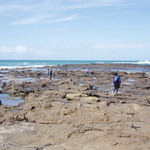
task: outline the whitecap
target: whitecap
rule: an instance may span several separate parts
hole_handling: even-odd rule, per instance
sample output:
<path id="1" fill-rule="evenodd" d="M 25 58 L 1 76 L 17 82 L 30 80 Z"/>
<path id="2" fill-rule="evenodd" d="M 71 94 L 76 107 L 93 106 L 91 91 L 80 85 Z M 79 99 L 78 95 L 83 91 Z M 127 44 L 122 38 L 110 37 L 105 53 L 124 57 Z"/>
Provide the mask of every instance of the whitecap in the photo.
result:
<path id="1" fill-rule="evenodd" d="M 148 60 L 144 60 L 146 61 L 142 61 L 136 62 L 139 64 L 150 64 L 150 61 Z"/>

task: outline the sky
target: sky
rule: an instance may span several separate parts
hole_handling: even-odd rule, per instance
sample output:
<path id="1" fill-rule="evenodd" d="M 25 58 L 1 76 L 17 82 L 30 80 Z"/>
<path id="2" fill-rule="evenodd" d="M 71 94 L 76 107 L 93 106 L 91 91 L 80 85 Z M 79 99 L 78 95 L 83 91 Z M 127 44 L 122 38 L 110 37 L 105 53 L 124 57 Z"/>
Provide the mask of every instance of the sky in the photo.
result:
<path id="1" fill-rule="evenodd" d="M 6 59 L 15 60 L 63 60 L 150 60 L 150 0 L 0 0 L 0 60 Z"/>

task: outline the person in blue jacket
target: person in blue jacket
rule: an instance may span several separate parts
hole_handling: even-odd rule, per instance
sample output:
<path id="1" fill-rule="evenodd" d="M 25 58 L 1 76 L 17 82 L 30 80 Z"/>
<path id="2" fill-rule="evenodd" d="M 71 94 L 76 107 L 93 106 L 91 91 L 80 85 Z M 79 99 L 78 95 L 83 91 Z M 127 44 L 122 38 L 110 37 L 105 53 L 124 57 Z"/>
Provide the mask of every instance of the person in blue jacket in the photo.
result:
<path id="1" fill-rule="evenodd" d="M 114 88 L 113 92 L 118 93 L 121 83 L 121 80 L 120 75 L 118 75 L 114 78 L 113 82 Z"/>

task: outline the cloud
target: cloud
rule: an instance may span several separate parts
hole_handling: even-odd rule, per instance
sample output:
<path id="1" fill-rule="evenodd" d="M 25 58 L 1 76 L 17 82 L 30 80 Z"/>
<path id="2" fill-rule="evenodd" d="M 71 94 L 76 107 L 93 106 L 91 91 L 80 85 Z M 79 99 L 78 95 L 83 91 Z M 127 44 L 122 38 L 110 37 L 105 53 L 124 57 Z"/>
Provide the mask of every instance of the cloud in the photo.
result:
<path id="1" fill-rule="evenodd" d="M 27 47 L 22 45 L 19 45 L 15 47 L 4 46 L 0 47 L 0 52 L 3 53 L 12 54 L 10 53 L 15 54 L 13 53 L 18 54 L 25 54 L 33 52 L 31 51 L 33 50 Z"/>
<path id="2" fill-rule="evenodd" d="M 124 5 L 126 1 L 124 0 L 91 0 L 93 1 L 89 0 L 69 0 L 67 1 L 71 3 L 70 8 L 71 9 L 79 9 L 97 7 L 102 7 L 117 6 Z"/>
<path id="3" fill-rule="evenodd" d="M 22 1 L 18 0 L 14 1 L 14 0 L 12 1 L 7 1 L 5 4 L 5 1 L 1 3 L 0 10 L 6 10 L 6 11 L 10 10 L 14 10 L 31 11 L 38 10 L 40 8 L 39 12 L 40 11 L 47 10 L 51 11 L 54 10 L 62 10 L 66 9 L 66 10 L 82 8 L 97 7 L 113 6 L 117 5 L 116 6 L 120 5 L 125 4 L 126 0 L 91 0 L 62 0 L 64 1 L 57 0 L 53 1 L 55 0 L 30 0 Z"/>
<path id="4" fill-rule="evenodd" d="M 100 42 L 98 43 L 93 45 L 94 48 L 99 49 L 148 49 L 150 48 L 150 44 L 149 43 L 141 42 Z"/>
<path id="5" fill-rule="evenodd" d="M 45 19 L 51 17 L 51 15 L 44 15 L 42 16 L 37 16 L 23 19 L 20 19 L 12 22 L 11 24 L 14 25 L 27 24 L 32 24 L 40 22 Z"/>
<path id="6" fill-rule="evenodd" d="M 50 20 L 51 15 L 47 15 L 45 16 L 37 16 L 30 18 L 28 18 L 17 20 L 11 23 L 12 25 L 29 24 L 39 23 L 43 24 L 48 23 L 57 23 L 62 22 L 75 20 L 80 18 L 76 16 L 78 15 L 73 15 L 62 18 L 56 19 L 52 19 Z M 46 21 L 45 19 L 47 19 L 48 17 L 50 21 Z"/>
<path id="7" fill-rule="evenodd" d="M 72 15 L 72 10 L 81 9 L 92 8 L 97 7 L 101 7 L 116 6 L 125 4 L 126 0 L 80 0 L 62 0 L 64 1 L 56 0 L 31 0 L 22 1 L 18 0 L 13 0 L 13 2 L 9 0 L 6 2 L 2 2 L 0 6 L 0 15 L 3 16 L 11 17 L 12 20 L 16 19 L 16 21 L 12 21 L 13 26 L 14 25 L 21 24 L 31 24 L 39 22 L 42 22 L 43 24 L 43 19 L 48 19 L 44 21 L 46 22 L 45 23 L 49 21 L 49 15 L 50 14 L 57 17 L 57 18 L 61 18 L 63 19 L 52 19 L 55 21 L 50 21 L 51 22 L 57 22 L 68 21 L 74 19 L 75 19 L 75 15 Z M 72 17 L 67 17 L 63 18 L 62 17 L 63 16 L 68 16 L 70 15 Z M 34 17 L 29 17 L 31 16 L 36 16 Z"/>
<path id="8" fill-rule="evenodd" d="M 76 20 L 77 19 L 77 15 L 74 15 L 70 16 L 58 19 L 52 20 L 48 22 L 45 23 L 55 23 L 69 21 Z"/>

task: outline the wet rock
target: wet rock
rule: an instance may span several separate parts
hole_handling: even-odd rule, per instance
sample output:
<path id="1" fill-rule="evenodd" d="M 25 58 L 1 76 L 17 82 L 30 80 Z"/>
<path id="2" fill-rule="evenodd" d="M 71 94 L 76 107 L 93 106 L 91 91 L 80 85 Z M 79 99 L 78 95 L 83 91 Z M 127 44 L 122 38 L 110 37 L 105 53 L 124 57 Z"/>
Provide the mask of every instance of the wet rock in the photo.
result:
<path id="1" fill-rule="evenodd" d="M 147 87 L 143 87 L 143 89 L 150 90 L 150 86 L 145 86 Z"/>
<path id="2" fill-rule="evenodd" d="M 4 92 L 3 91 L 2 87 L 1 89 L 0 87 L 0 93 Z"/>

